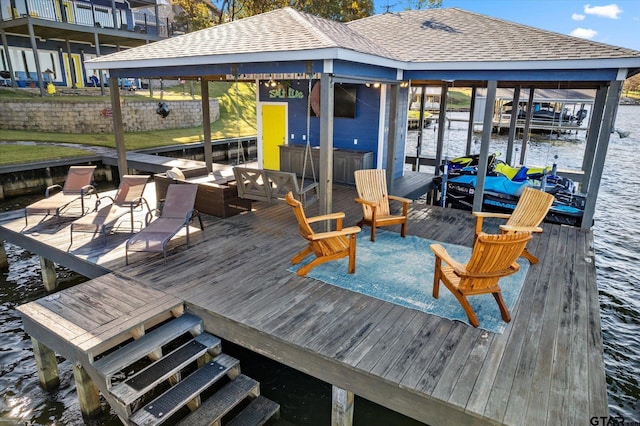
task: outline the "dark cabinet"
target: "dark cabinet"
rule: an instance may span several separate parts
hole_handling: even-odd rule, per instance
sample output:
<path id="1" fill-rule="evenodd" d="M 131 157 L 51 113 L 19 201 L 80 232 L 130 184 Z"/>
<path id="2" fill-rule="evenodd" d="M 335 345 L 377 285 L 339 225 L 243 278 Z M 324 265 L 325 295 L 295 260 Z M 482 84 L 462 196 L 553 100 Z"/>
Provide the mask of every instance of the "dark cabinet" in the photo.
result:
<path id="1" fill-rule="evenodd" d="M 339 183 L 355 184 L 354 175 L 354 171 L 360 169 L 368 169 L 373 167 L 373 152 L 342 149 L 334 149 L 333 166 L 334 170 L 333 177 L 334 182 Z M 280 146 L 280 171 L 294 172 L 301 177 L 304 167 L 306 178 L 313 178 L 311 166 L 313 162 L 313 169 L 317 178 L 319 174 L 319 148 L 313 146 L 310 150 L 310 162 L 307 154 L 306 165 L 305 169 L 305 157 L 306 145 L 289 144 Z"/>

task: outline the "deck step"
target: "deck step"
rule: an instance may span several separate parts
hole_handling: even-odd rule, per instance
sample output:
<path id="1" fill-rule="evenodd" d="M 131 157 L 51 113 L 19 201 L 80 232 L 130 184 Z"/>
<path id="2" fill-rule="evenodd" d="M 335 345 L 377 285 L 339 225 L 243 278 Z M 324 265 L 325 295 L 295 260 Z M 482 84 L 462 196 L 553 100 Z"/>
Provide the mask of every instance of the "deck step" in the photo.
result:
<path id="1" fill-rule="evenodd" d="M 202 325 L 202 320 L 194 315 L 188 314 L 184 314 L 155 329 L 132 342 L 99 359 L 93 363 L 94 368 L 104 377 L 108 387 L 111 388 L 111 380 L 112 376 L 126 367 L 137 361 L 183 334 L 189 331 L 194 330 L 201 331 Z"/>
<path id="2" fill-rule="evenodd" d="M 216 356 L 220 351 L 221 342 L 220 339 L 207 333 L 203 333 L 194 337 L 194 339 L 184 344 L 138 372 L 123 382 L 113 386 L 111 392 L 122 404 L 127 405 L 131 404 L 148 392 L 157 385 L 183 369 L 188 365 L 196 360 L 208 352 Z"/>
<path id="3" fill-rule="evenodd" d="M 230 382 L 201 404 L 201 406 L 178 423 L 179 426 L 206 426 L 214 424 L 241 402 L 250 395 L 254 396 L 258 396 L 259 392 L 259 382 L 244 375 L 239 375 L 236 379 Z"/>
<path id="4" fill-rule="evenodd" d="M 240 413 L 229 422 L 226 426 L 261 426 L 273 418 L 279 418 L 280 405 L 262 396 L 258 396 Z"/>
<path id="5" fill-rule="evenodd" d="M 135 425 L 146 426 L 157 425 L 162 423 L 179 410 L 198 395 L 233 369 L 239 369 L 239 361 L 225 354 L 221 354 L 212 361 L 203 366 L 132 415 L 129 420 Z"/>

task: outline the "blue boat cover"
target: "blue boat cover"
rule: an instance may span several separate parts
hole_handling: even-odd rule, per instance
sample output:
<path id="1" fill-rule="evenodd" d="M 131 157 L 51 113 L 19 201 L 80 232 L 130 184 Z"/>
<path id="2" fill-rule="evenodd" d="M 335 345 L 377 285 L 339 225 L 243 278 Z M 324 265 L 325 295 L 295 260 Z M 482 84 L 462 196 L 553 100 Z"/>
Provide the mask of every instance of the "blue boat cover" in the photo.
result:
<path id="1" fill-rule="evenodd" d="M 487 191 L 511 195 L 517 197 L 521 195 L 525 187 L 532 186 L 529 182 L 514 182 L 503 176 L 486 176 L 484 190 Z M 473 186 L 475 188 L 477 175 L 461 175 L 449 179 L 449 182 L 454 182 Z"/>

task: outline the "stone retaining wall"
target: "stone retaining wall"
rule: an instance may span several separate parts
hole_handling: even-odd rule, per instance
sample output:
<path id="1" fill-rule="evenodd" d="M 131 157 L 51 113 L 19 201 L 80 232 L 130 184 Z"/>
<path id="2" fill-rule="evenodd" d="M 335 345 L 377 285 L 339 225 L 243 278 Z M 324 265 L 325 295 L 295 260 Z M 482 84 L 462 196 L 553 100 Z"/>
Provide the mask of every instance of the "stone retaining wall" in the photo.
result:
<path id="1" fill-rule="evenodd" d="M 103 102 L 66 102 L 53 100 L 44 102 L 15 100 L 3 101 L 0 105 L 0 129 L 11 130 L 28 130 L 46 132 L 75 133 L 113 133 L 113 123 L 110 99 L 106 98 Z M 155 112 L 158 107 L 158 101 L 131 101 L 122 97 L 122 108 L 124 132 L 134 132 L 202 126 L 202 110 L 200 101 L 166 101 L 171 113 L 165 118 Z M 217 121 L 220 116 L 218 99 L 210 99 L 210 106 L 211 121 Z"/>

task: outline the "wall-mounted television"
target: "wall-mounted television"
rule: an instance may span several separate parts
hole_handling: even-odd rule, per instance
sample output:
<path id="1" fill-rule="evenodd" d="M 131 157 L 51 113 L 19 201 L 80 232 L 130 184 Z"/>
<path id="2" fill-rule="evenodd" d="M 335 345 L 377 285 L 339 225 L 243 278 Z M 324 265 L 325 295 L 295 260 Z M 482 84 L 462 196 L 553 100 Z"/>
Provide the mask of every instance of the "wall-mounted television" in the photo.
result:
<path id="1" fill-rule="evenodd" d="M 355 118 L 356 116 L 357 85 L 349 84 L 334 84 L 334 118 Z M 318 117 L 320 116 L 320 83 L 319 81 L 314 84 L 311 93 L 311 115 Z"/>

